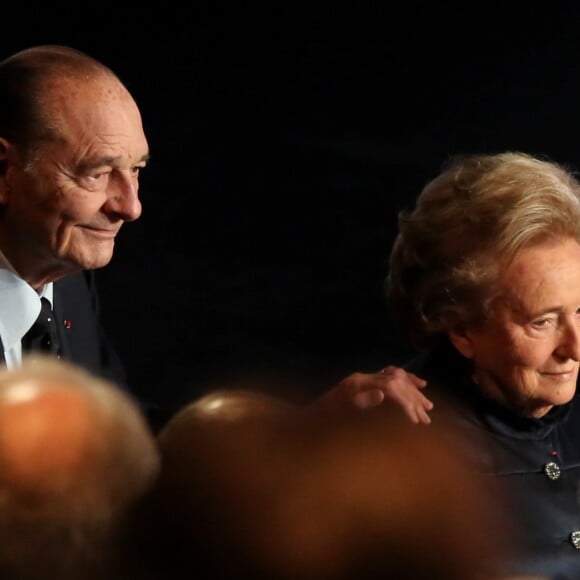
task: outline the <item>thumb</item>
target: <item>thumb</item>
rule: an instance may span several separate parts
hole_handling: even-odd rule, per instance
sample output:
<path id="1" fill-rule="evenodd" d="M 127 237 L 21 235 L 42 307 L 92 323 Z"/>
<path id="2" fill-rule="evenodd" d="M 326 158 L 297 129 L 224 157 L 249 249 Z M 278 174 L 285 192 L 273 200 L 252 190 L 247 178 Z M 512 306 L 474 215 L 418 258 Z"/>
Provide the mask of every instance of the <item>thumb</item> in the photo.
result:
<path id="1" fill-rule="evenodd" d="M 364 391 L 359 392 L 352 397 L 352 402 L 355 407 L 359 409 L 366 409 L 378 406 L 383 402 L 384 398 L 384 394 L 381 389 L 376 388 L 372 388 Z"/>

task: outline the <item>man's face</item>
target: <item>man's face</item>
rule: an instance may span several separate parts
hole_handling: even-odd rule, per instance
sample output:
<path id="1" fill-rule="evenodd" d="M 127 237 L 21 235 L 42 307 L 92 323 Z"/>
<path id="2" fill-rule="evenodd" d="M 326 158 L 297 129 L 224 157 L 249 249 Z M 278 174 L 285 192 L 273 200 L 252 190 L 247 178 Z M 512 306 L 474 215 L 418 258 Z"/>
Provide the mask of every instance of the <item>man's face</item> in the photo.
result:
<path id="1" fill-rule="evenodd" d="M 8 165 L 1 202 L 4 206 L 0 231 L 0 247 L 20 275 L 35 287 L 79 269 L 94 269 L 106 265 L 111 259 L 116 235 L 124 222 L 137 219 L 141 213 L 138 189 L 139 172 L 147 164 L 148 148 L 138 108 L 126 90 L 116 79 L 102 77 L 82 83 L 63 81 L 52 85 L 44 108 L 59 137 L 41 144 L 26 164 L 14 154 Z"/>
<path id="2" fill-rule="evenodd" d="M 467 340 L 460 350 L 474 362 L 474 378 L 489 395 L 526 415 L 538 417 L 546 413 L 552 406 L 568 402 L 575 393 L 579 367 L 580 349 L 580 246 L 574 239 L 568 238 L 557 242 L 546 243 L 520 251 L 509 267 L 501 284 L 501 297 L 495 302 L 487 319 L 481 327 L 466 331 Z"/>

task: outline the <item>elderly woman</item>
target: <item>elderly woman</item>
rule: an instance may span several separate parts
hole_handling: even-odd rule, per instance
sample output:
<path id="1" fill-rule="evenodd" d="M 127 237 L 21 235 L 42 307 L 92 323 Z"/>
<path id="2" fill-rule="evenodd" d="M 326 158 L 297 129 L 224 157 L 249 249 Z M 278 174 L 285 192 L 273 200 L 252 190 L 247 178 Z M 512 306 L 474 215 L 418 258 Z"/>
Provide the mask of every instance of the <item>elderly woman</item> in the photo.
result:
<path id="1" fill-rule="evenodd" d="M 425 353 L 407 366 L 414 374 L 427 380 L 427 386 L 422 392 L 434 402 L 433 422 L 447 420 L 464 447 L 466 460 L 480 472 L 491 475 L 509 499 L 519 534 L 514 538 L 513 561 L 503 564 L 506 574 L 537 575 L 553 578 L 580 578 L 580 403 L 576 394 L 580 354 L 580 183 L 560 165 L 520 153 L 509 152 L 495 155 L 474 155 L 457 158 L 423 189 L 413 210 L 399 214 L 399 231 L 391 253 L 387 290 L 389 308 L 402 322 L 414 344 Z"/>

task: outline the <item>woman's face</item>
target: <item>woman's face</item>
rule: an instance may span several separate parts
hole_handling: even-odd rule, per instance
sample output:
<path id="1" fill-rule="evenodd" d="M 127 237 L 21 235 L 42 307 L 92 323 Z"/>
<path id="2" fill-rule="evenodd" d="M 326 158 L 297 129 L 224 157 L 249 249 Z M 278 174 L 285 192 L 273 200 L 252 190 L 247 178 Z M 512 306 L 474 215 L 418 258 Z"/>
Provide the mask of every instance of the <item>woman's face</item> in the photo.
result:
<path id="1" fill-rule="evenodd" d="M 580 359 L 580 246 L 572 237 L 548 242 L 520 251 L 506 272 L 501 284 L 500 298 L 496 299 L 485 322 L 476 328 L 452 331 L 450 337 L 457 349 L 474 363 L 474 379 L 489 396 L 527 416 L 540 417 L 554 406 L 570 401 L 575 392 Z"/>

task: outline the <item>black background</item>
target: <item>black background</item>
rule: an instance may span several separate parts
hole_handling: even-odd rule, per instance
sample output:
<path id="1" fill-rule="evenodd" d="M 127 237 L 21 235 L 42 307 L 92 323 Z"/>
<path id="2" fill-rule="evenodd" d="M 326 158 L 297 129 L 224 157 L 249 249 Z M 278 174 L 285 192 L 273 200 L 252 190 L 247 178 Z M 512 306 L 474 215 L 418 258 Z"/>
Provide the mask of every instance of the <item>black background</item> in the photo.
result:
<path id="1" fill-rule="evenodd" d="M 410 203 L 450 154 L 515 149 L 548 156 L 573 168 L 579 167 L 580 12 L 572 2 L 541 5 L 505 3 L 381 3 L 343 2 L 261 6 L 215 3 L 210 6 L 75 4 L 23 3 L 13 8 L 0 43 L 4 56 L 32 44 L 59 43 L 79 47 L 112 67 L 127 84 L 141 108 L 153 158 L 140 183 L 144 210 L 141 219 L 121 230 L 112 264 L 98 272 L 105 325 L 125 361 L 133 388 L 170 402 L 182 402 L 215 387 L 253 380 L 277 388 L 296 387 L 310 397 L 353 370 L 372 371 L 389 362 L 401 362 L 410 351 L 389 322 L 382 291 L 389 248 L 395 233 L 397 211 Z"/>

